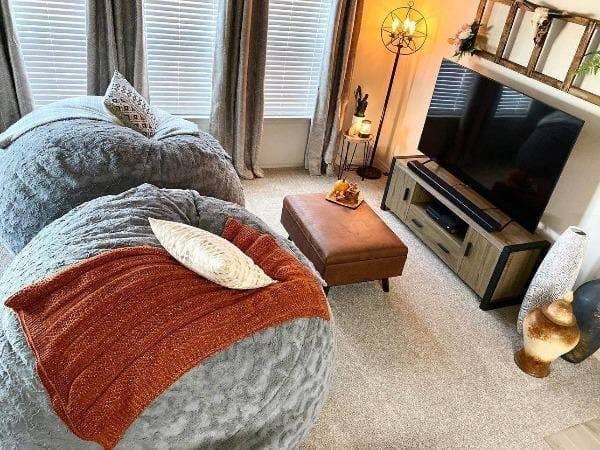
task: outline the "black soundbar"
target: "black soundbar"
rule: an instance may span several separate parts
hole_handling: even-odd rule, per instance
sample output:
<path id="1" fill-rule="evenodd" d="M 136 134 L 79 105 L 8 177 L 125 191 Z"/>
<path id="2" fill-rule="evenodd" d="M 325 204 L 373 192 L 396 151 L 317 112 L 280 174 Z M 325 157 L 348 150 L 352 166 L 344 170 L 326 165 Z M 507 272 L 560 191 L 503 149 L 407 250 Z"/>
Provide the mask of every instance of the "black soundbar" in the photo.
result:
<path id="1" fill-rule="evenodd" d="M 502 225 L 486 213 L 476 205 L 432 171 L 424 164 L 416 160 L 410 160 L 407 165 L 409 169 L 417 174 L 424 179 L 445 197 L 458 207 L 479 225 L 487 231 L 492 232 L 502 230 Z"/>

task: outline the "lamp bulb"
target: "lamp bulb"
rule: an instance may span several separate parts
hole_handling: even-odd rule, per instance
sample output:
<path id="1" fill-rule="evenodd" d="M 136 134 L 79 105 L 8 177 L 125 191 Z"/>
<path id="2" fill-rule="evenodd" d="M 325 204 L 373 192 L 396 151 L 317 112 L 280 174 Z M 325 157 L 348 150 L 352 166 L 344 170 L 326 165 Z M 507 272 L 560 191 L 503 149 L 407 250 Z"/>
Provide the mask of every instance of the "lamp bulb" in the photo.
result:
<path id="1" fill-rule="evenodd" d="M 411 20 L 407 17 L 404 22 L 403 25 L 403 30 L 405 34 L 409 36 L 413 36 L 416 30 L 416 22 Z"/>

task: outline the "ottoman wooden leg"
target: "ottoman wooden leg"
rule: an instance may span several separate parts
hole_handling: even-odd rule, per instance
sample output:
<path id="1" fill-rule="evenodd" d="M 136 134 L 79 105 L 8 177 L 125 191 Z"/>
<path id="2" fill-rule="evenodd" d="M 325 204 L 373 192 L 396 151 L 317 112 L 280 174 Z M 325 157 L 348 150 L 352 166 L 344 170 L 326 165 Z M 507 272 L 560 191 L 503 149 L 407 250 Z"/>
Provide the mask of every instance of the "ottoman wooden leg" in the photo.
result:
<path id="1" fill-rule="evenodd" d="M 330 287 L 328 286 L 326 286 L 322 289 L 324 289 L 324 292 L 326 296 L 328 295 Z"/>
<path id="2" fill-rule="evenodd" d="M 389 292 L 389 279 L 387 278 L 385 278 L 381 280 L 382 288 L 384 292 Z"/>

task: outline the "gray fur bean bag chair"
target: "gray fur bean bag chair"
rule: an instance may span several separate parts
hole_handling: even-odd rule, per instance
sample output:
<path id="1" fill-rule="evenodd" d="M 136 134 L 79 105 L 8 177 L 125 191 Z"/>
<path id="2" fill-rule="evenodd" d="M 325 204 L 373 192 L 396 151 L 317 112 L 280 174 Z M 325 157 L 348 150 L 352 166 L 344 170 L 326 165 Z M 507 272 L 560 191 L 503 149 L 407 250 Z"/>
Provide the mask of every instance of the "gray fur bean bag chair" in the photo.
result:
<path id="1" fill-rule="evenodd" d="M 120 124 L 119 120 L 103 108 L 102 97 L 79 97 L 54 103 L 38 109 L 22 119 L 0 135 L 0 242 L 14 253 L 20 251 L 44 226 L 82 203 L 107 194 L 116 194 L 144 183 L 148 183 L 167 188 L 193 189 L 204 195 L 244 205 L 244 199 L 241 184 L 227 154 L 213 137 L 198 130 L 194 124 L 156 109 L 160 128 L 152 139 Z"/>
<path id="2" fill-rule="evenodd" d="M 319 318 L 293 320 L 251 336 L 208 358 L 185 375 L 149 405 L 128 430 L 118 447 L 124 449 L 149 448 L 224 448 L 266 448 L 283 449 L 298 446 L 318 416 L 328 389 L 332 360 L 332 324 Z M 81 440 L 69 431 L 55 413 L 35 370 L 35 361 L 15 314 L 3 304 L 9 296 L 29 284 L 63 268 L 111 248 L 145 245 L 159 246 L 146 220 L 149 216 L 189 224 L 220 234 L 227 218 L 232 217 L 243 223 L 272 234 L 264 223 L 238 205 L 199 195 L 195 191 L 162 189 L 146 184 L 117 195 L 101 197 L 81 205 L 45 227 L 13 260 L 0 280 L 0 448 L 60 448 L 64 449 L 99 448 L 97 444 Z M 279 244 L 290 250 L 305 264 L 312 269 L 310 264 L 294 245 L 274 234 Z"/>

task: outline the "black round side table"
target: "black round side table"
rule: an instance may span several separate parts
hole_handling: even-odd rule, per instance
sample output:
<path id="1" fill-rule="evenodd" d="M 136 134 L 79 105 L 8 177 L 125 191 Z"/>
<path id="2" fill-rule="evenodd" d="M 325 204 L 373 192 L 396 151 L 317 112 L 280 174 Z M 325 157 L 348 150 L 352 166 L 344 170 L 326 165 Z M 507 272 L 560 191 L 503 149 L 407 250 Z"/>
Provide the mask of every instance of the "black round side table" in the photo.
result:
<path id="1" fill-rule="evenodd" d="M 362 150 L 363 154 L 363 162 L 362 167 L 366 167 L 368 164 L 371 148 L 373 140 L 372 136 L 364 138 L 347 134 L 344 134 L 341 146 L 340 158 L 337 177 L 338 179 L 342 179 L 344 172 L 352 169 L 352 163 L 357 150 Z"/>

